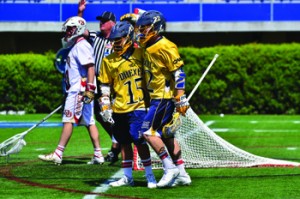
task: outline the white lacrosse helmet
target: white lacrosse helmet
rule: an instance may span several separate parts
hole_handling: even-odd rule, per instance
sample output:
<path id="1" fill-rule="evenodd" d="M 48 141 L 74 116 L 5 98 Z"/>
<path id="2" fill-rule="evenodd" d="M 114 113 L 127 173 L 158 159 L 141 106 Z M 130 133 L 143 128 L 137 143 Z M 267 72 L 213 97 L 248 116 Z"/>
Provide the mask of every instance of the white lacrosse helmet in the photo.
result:
<path id="1" fill-rule="evenodd" d="M 62 30 L 65 34 L 65 36 L 62 40 L 63 47 L 66 48 L 72 46 L 75 42 L 76 38 L 84 34 L 84 33 L 86 29 L 86 22 L 82 17 L 74 16 L 75 17 L 71 17 L 66 20 L 62 27 Z"/>

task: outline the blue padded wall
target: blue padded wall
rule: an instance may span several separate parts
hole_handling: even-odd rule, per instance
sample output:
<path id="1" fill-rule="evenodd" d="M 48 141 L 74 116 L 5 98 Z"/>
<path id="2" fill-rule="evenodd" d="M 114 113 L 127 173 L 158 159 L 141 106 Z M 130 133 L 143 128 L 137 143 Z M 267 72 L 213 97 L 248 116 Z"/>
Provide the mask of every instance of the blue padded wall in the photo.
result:
<path id="1" fill-rule="evenodd" d="M 124 13 L 132 12 L 136 8 L 140 8 L 146 10 L 158 10 L 162 12 L 168 22 L 243 22 L 274 21 L 300 21 L 300 4 L 296 3 L 276 3 L 272 4 L 268 3 L 193 3 L 167 3 L 163 4 L 131 3 L 92 4 L 92 3 L 88 5 L 83 17 L 88 21 L 96 21 L 95 17 L 106 10 L 114 12 L 118 20 Z M 23 22 L 46 22 L 44 21 L 57 22 L 64 21 L 71 16 L 77 15 L 77 4 L 58 4 L 36 3 L 32 4 L 26 3 L 0 3 L 0 21 Z"/>

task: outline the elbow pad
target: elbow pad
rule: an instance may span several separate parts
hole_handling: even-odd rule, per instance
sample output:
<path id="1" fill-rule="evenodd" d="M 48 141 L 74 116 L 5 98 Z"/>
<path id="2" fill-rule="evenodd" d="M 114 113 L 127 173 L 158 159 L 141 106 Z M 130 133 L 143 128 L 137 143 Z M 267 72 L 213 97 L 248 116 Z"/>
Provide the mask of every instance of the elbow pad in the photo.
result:
<path id="1" fill-rule="evenodd" d="M 185 89 L 185 81 L 186 75 L 184 71 L 183 72 L 183 68 L 181 65 L 181 67 L 177 69 L 177 70 L 173 72 L 174 78 L 175 76 L 175 89 Z"/>

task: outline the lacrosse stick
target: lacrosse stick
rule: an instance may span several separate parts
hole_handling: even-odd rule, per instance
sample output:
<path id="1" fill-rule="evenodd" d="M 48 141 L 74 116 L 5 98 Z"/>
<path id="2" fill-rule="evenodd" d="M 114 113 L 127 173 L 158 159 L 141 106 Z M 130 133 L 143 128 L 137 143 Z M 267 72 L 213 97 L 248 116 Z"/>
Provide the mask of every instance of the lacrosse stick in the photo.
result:
<path id="1" fill-rule="evenodd" d="M 0 144 L 0 156 L 8 156 L 8 155 L 17 153 L 21 151 L 24 145 L 25 147 L 26 143 L 24 139 L 27 134 L 32 130 L 38 126 L 45 121 L 60 109 L 61 109 L 62 105 L 61 105 L 58 107 L 43 119 L 39 122 L 27 130 L 12 137 L 8 139 L 1 143 Z"/>
<path id="2" fill-rule="evenodd" d="M 169 137 L 173 137 L 176 131 L 180 128 L 181 124 L 180 112 L 175 112 L 173 115 L 171 122 L 170 122 L 164 126 L 162 130 L 164 137 L 168 138 Z M 208 72 L 215 62 L 219 55 L 217 54 L 216 53 L 214 57 L 207 68 L 189 95 L 187 99 L 187 101 L 189 101 L 207 74 Z"/>

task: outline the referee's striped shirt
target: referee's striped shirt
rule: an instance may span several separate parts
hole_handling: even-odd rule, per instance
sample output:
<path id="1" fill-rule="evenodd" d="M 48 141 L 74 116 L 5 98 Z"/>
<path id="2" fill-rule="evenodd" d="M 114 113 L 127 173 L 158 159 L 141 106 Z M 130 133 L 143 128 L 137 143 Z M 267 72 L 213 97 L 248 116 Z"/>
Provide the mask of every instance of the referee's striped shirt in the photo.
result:
<path id="1" fill-rule="evenodd" d="M 95 63 L 95 67 L 96 77 L 98 77 L 100 70 L 101 65 L 103 58 L 111 53 L 112 53 L 112 46 L 108 39 L 104 37 L 103 36 L 100 31 L 89 31 L 89 40 L 92 45 L 94 49 Z"/>

